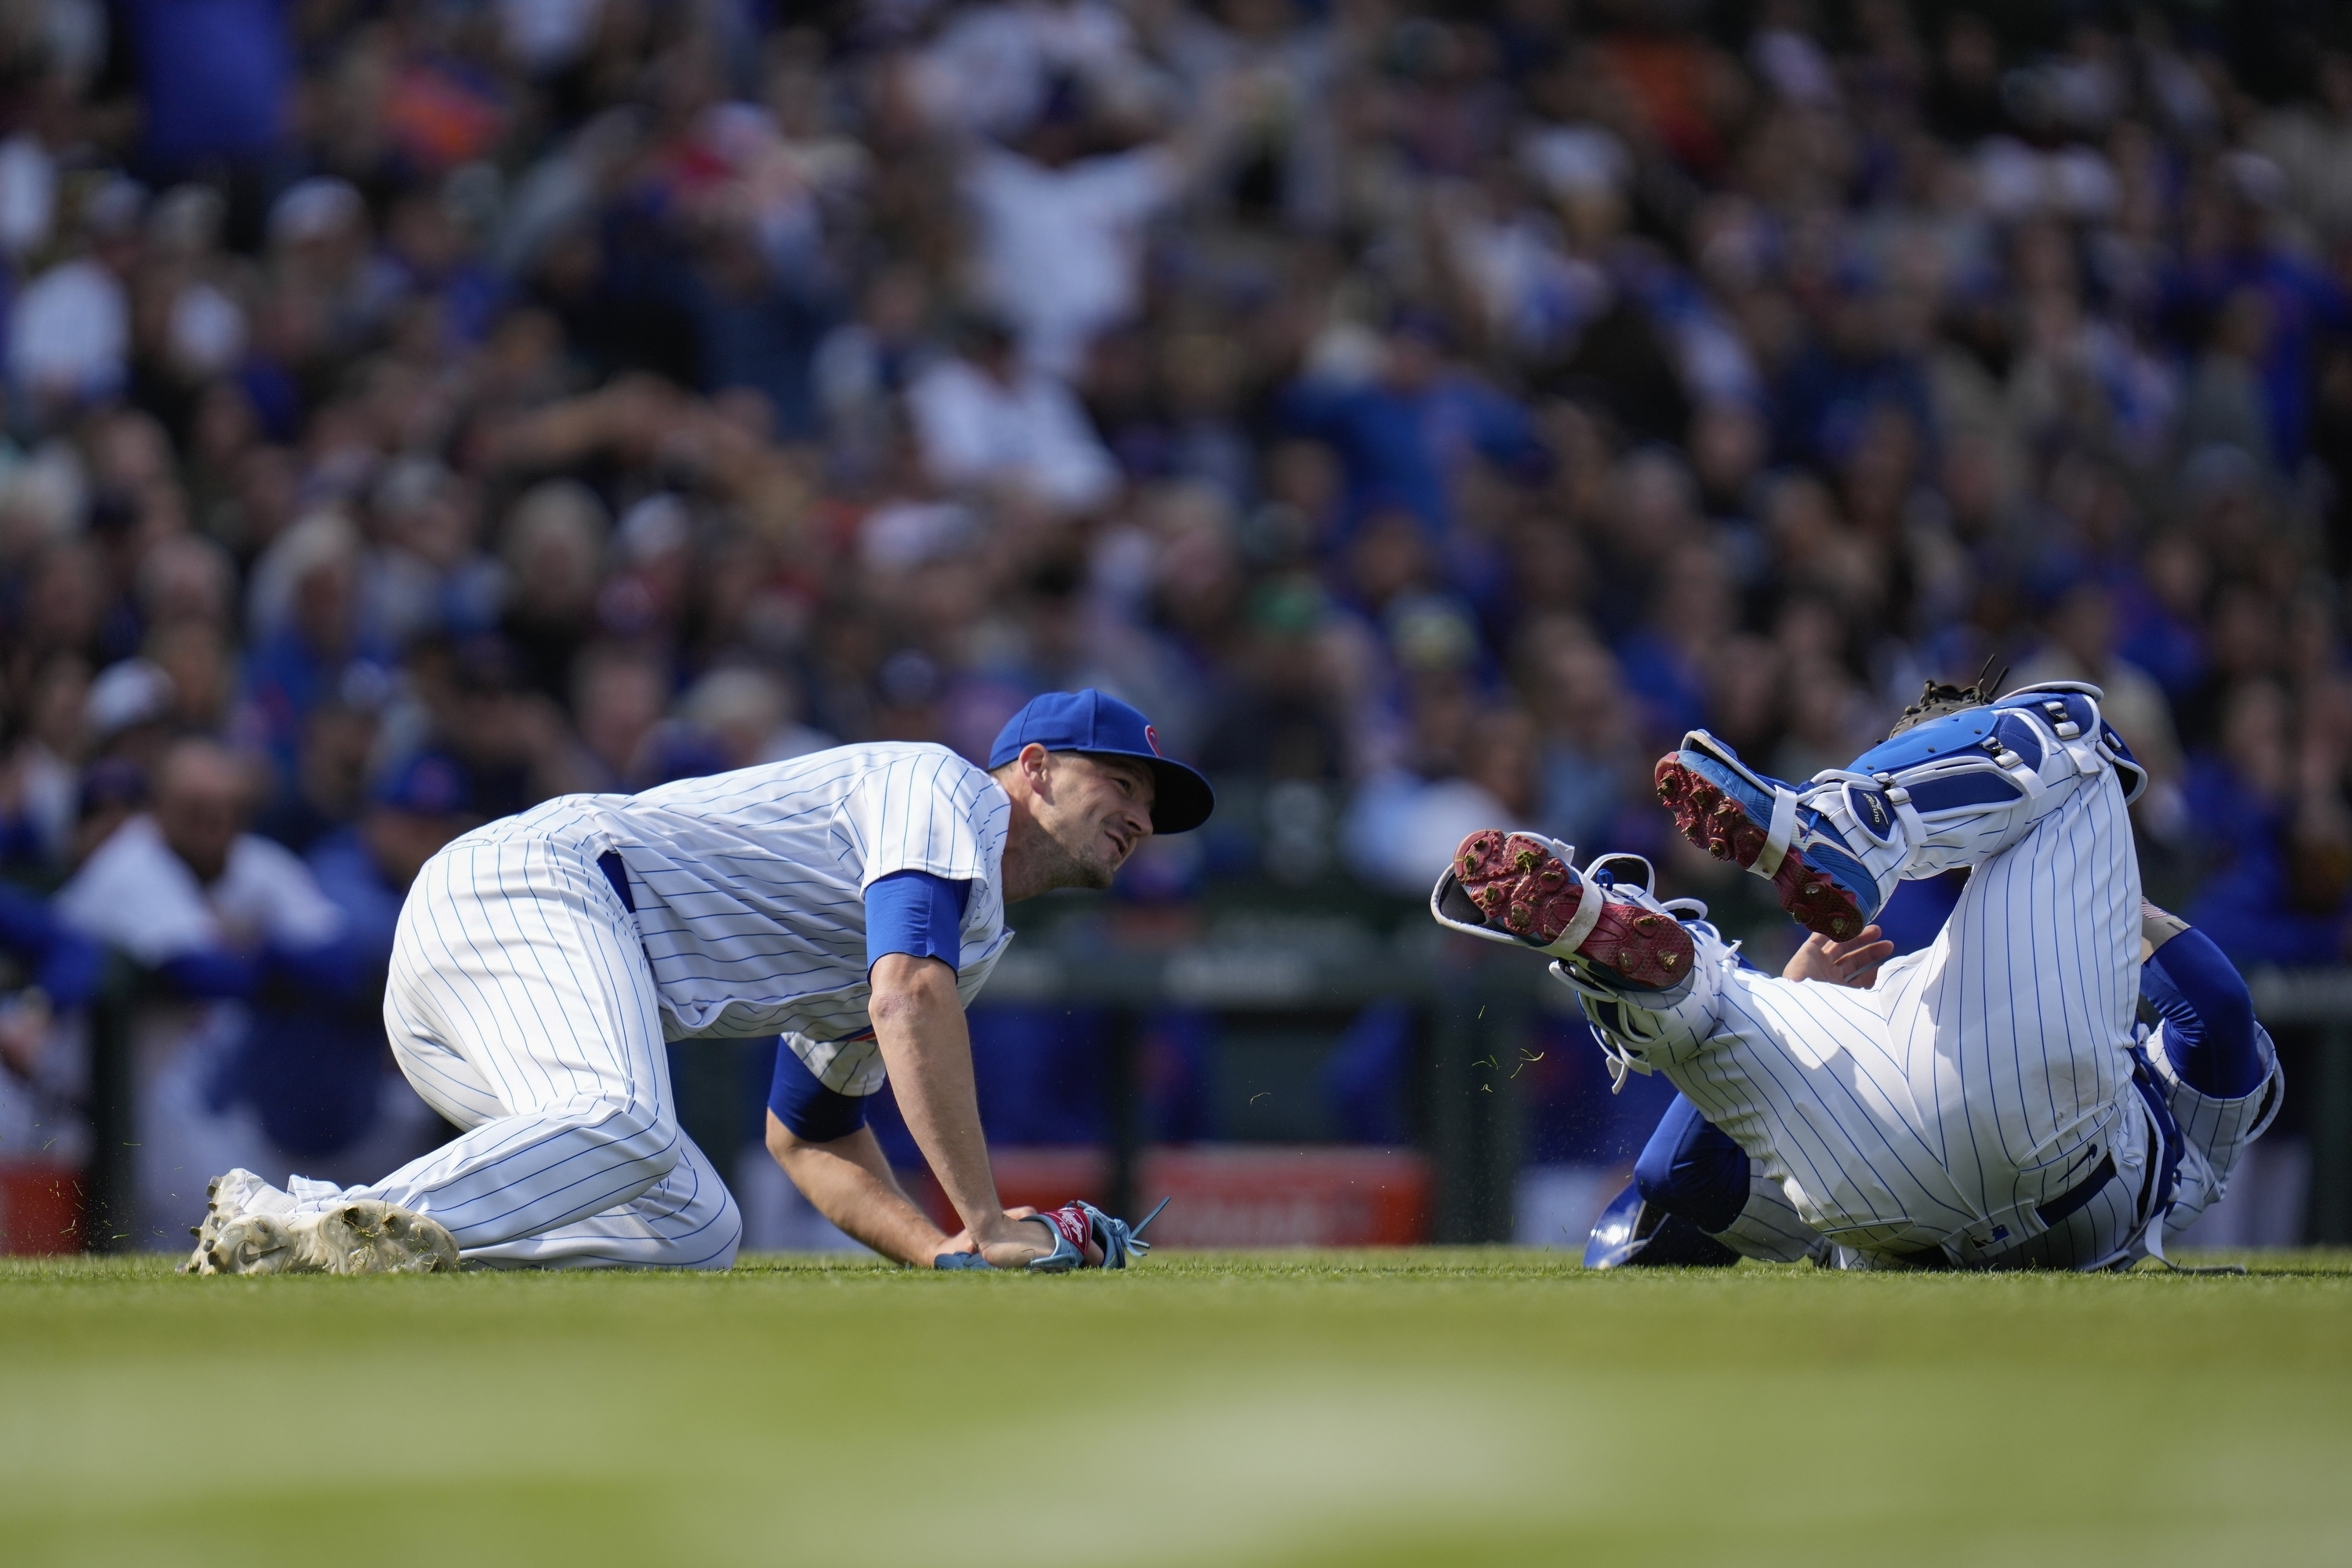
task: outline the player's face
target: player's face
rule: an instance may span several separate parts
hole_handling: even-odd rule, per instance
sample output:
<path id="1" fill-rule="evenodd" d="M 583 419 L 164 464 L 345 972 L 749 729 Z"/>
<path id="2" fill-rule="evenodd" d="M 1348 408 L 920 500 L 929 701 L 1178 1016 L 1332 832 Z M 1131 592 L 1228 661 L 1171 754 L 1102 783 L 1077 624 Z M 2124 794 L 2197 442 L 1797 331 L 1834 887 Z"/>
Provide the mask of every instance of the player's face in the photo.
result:
<path id="1" fill-rule="evenodd" d="M 1140 763 L 1059 752 L 1055 758 L 1054 796 L 1050 818 L 1041 811 L 1041 820 L 1069 858 L 1079 886 L 1108 889 L 1119 867 L 1151 831 L 1150 814 L 1155 782 L 1149 769 Z"/>

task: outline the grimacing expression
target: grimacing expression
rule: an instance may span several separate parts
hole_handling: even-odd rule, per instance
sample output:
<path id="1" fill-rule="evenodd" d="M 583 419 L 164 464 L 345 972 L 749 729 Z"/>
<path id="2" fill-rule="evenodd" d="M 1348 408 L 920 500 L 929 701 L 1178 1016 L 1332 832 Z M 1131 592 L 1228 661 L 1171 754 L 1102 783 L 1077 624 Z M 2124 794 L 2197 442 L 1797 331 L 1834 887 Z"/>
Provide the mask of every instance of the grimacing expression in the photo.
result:
<path id="1" fill-rule="evenodd" d="M 1061 752 L 1053 755 L 1053 792 L 1049 806 L 1038 813 L 1041 824 L 1070 860 L 1082 886 L 1105 889 L 1133 850 L 1151 833 L 1150 813 L 1156 784 L 1150 768 L 1139 762 Z"/>

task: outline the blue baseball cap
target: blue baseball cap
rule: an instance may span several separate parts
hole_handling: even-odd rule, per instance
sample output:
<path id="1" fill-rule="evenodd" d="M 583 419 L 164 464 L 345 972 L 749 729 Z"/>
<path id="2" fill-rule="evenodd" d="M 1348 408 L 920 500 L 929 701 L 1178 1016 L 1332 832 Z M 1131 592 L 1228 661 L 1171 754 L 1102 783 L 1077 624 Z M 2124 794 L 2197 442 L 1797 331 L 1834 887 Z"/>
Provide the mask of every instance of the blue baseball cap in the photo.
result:
<path id="1" fill-rule="evenodd" d="M 444 816 L 462 815 L 468 810 L 470 792 L 464 770 L 449 757 L 430 752 L 415 754 L 379 779 L 372 794 L 374 804 L 382 807 L 419 816 Z"/>
<path id="2" fill-rule="evenodd" d="M 1163 755 L 1155 730 L 1137 708 L 1090 687 L 1078 692 L 1053 692 L 1037 696 L 1013 716 L 998 735 L 988 759 L 991 770 L 1013 762 L 1030 742 L 1050 751 L 1135 758 L 1149 765 L 1156 779 L 1151 818 L 1154 834 L 1176 834 L 1196 828 L 1210 816 L 1215 802 L 1209 781 L 1195 770 Z"/>

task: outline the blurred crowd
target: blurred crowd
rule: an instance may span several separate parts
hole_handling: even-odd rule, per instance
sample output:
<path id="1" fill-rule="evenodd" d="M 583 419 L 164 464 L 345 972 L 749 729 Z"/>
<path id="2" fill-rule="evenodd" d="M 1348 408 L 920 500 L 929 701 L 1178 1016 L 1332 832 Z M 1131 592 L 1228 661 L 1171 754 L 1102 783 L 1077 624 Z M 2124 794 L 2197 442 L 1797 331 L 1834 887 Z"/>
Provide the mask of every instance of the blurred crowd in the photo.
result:
<path id="1" fill-rule="evenodd" d="M 1677 855 L 1647 792 L 1654 759 L 1696 724 L 1790 778 L 1848 761 L 1927 679 L 2087 678 L 2156 782 L 2137 813 L 2147 879 L 2244 962 L 2333 963 L 2352 936 L 2352 715 L 2341 603 L 2352 531 L 2352 58 L 2324 6 L 2075 4 L 1973 9 L 1892 0 L 1521 0 L 1437 9 L 1391 0 L 7 0 L 0 5 L 0 935 L 45 987 L 5 1005 L 0 1044 L 19 1103 L 75 1091 L 39 1046 L 109 944 L 169 977 L 190 1009 L 183 1103 L 314 1163 L 413 1139 L 368 1044 L 370 989 L 415 866 L 464 826 L 565 791 L 624 790 L 867 738 L 938 740 L 974 756 L 1031 693 L 1093 683 L 1133 700 L 1221 783 L 1213 829 L 1155 846 L 1134 879 L 1143 899 L 1252 882 L 1418 893 L 1464 831 L 1505 821 L 1596 847 Z M 350 1069 L 290 1098 L 269 1088 L 322 1016 Z"/>

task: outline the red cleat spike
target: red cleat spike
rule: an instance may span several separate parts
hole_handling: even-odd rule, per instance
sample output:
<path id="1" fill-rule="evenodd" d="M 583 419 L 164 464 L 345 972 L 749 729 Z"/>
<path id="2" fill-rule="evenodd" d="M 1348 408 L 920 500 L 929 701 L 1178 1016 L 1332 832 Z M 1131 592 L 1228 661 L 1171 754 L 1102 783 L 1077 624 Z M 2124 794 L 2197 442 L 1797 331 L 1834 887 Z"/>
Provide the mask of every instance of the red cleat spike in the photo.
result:
<path id="1" fill-rule="evenodd" d="M 1455 875 L 1491 923 L 1546 945 L 1557 941 L 1580 909 L 1583 897 L 1601 895 L 1575 880 L 1569 868 L 1538 839 L 1487 832 L 1470 835 L 1456 852 Z M 1593 927 L 1578 950 L 1579 958 L 1603 967 L 1633 985 L 1669 986 L 1689 971 L 1695 952 L 1689 932 L 1678 922 L 1637 904 L 1605 901 Z"/>
<path id="2" fill-rule="evenodd" d="M 1765 826 L 1749 819 L 1738 803 L 1669 754 L 1659 762 L 1654 775 L 1661 799 L 1672 803 L 1677 830 L 1696 847 L 1747 868 L 1753 868 L 1769 838 Z M 1803 927 L 1841 941 L 1862 929 L 1861 910 L 1851 897 L 1807 866 L 1801 852 L 1791 847 L 1772 878 L 1780 906 Z"/>

